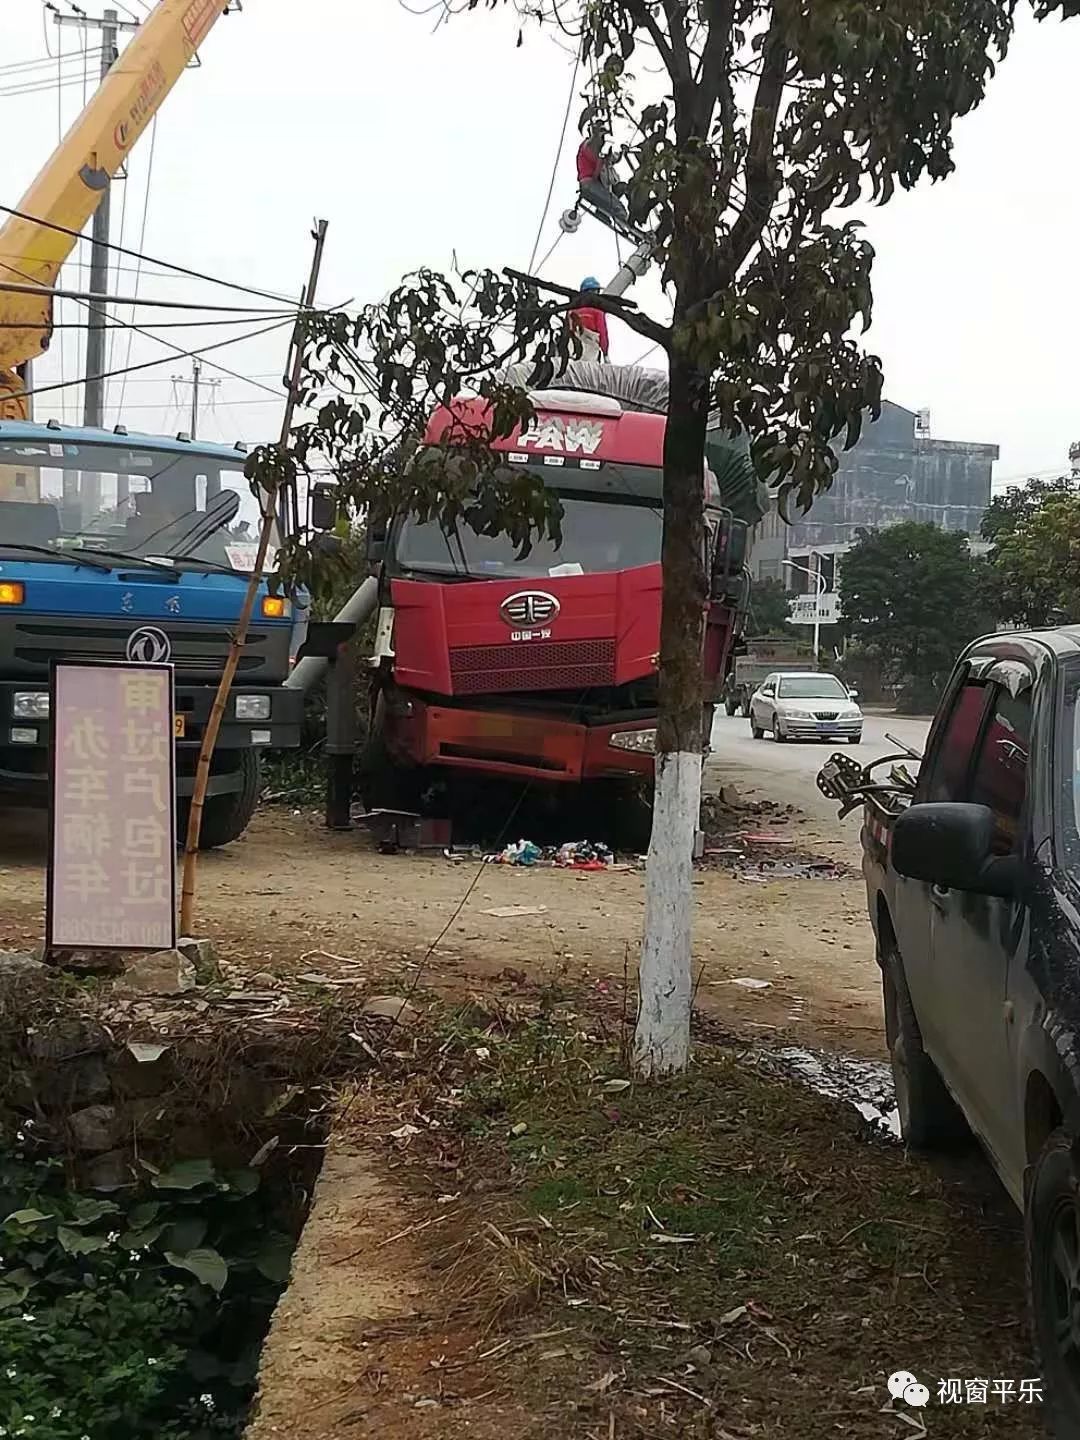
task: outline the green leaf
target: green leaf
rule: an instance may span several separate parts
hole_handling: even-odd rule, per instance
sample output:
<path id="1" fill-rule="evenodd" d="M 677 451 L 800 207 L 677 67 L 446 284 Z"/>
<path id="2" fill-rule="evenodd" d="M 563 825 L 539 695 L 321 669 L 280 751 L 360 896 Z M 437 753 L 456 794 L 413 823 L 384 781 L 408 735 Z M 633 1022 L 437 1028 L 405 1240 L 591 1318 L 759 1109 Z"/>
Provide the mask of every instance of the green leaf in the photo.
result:
<path id="1" fill-rule="evenodd" d="M 169 1227 L 168 1246 L 170 1251 L 182 1254 L 195 1250 L 203 1243 L 208 1228 L 206 1220 L 196 1214 L 175 1222 Z"/>
<path id="2" fill-rule="evenodd" d="M 20 1306 L 25 1300 L 27 1293 L 26 1289 L 12 1287 L 6 1284 L 0 1283 L 0 1312 Z"/>
<path id="3" fill-rule="evenodd" d="M 226 1261 L 216 1250 L 208 1247 L 190 1251 L 183 1256 L 170 1251 L 165 1252 L 165 1259 L 169 1264 L 192 1274 L 202 1283 L 213 1289 L 217 1293 L 221 1293 L 227 1281 L 229 1270 Z"/>
<path id="4" fill-rule="evenodd" d="M 34 1208 L 27 1208 L 13 1212 L 6 1217 L 4 1224 L 13 1223 L 23 1226 L 30 1226 L 54 1218 Z"/>
<path id="5" fill-rule="evenodd" d="M 142 1202 L 132 1207 L 128 1213 L 127 1220 L 129 1227 L 133 1230 L 141 1229 L 149 1225 L 156 1219 L 161 1207 L 161 1202 Z"/>
<path id="6" fill-rule="evenodd" d="M 203 1185 L 211 1185 L 216 1183 L 216 1175 L 212 1162 L 203 1158 L 180 1162 L 169 1169 L 152 1177 L 152 1185 L 155 1189 L 178 1190 L 191 1190 Z"/>
<path id="7" fill-rule="evenodd" d="M 57 1230 L 57 1239 L 62 1248 L 71 1255 L 78 1255 L 92 1253 L 108 1247 L 109 1242 L 104 1236 L 86 1235 L 77 1230 L 61 1224 Z"/>
<path id="8" fill-rule="evenodd" d="M 128 1229 L 121 1234 L 119 1241 L 120 1247 L 130 1251 L 141 1250 L 155 1244 L 165 1232 L 168 1227 L 165 1223 L 147 1225 L 140 1229 Z"/>
<path id="9" fill-rule="evenodd" d="M 80 1196 L 75 1198 L 73 1205 L 74 1213 L 68 1220 L 68 1224 L 80 1226 L 94 1223 L 106 1215 L 119 1213 L 120 1207 L 113 1202 Z"/>
<path id="10" fill-rule="evenodd" d="M 238 1168 L 227 1172 L 225 1176 L 231 1194 L 238 1197 L 245 1198 L 255 1193 L 260 1186 L 261 1178 L 257 1170 L 249 1168 Z"/>
<path id="11" fill-rule="evenodd" d="M 277 1284 L 286 1284 L 290 1278 L 291 1262 L 293 1251 L 292 1243 L 283 1237 L 279 1237 L 270 1241 L 260 1249 L 255 1259 L 256 1269 L 268 1280 Z"/>

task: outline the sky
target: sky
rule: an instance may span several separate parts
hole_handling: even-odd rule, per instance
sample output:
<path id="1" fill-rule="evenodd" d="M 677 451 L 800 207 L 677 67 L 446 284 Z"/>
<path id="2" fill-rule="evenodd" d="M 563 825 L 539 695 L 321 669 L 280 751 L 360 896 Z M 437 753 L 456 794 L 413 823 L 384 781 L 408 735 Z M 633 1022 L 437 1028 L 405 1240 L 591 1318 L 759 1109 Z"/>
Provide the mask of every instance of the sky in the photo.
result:
<path id="1" fill-rule="evenodd" d="M 113 240 L 137 250 L 144 223 L 146 255 L 276 293 L 298 295 L 308 272 L 313 217 L 330 221 L 319 299 L 325 303 L 377 301 L 413 266 L 527 265 L 533 252 L 571 86 L 573 59 L 562 40 L 531 31 L 519 49 L 512 16 L 483 10 L 438 24 L 442 6 L 416 16 L 394 0 L 246 0 L 243 12 L 222 17 L 160 111 L 151 159 L 149 131 L 132 154 L 129 178 L 113 187 Z M 912 409 L 928 407 L 935 437 L 1000 444 L 996 482 L 1065 469 L 1068 444 L 1080 436 L 1073 350 L 1080 323 L 1080 279 L 1074 257 L 1080 207 L 1075 172 L 1075 77 L 1080 71 L 1080 22 L 1036 24 L 1024 14 L 1011 50 L 980 109 L 956 127 L 956 174 L 863 214 L 876 253 L 874 322 L 863 342 L 884 361 L 887 397 Z M 4 66 L 56 57 L 66 85 L 27 92 L 27 80 L 56 82 L 57 60 L 40 70 L 0 71 L 0 203 L 15 206 L 82 104 L 84 70 L 92 77 L 98 60 L 83 57 L 79 31 L 54 27 L 40 0 L 4 0 Z M 260 385 L 279 391 L 288 333 L 283 331 L 209 354 L 200 433 L 206 439 L 253 442 L 276 435 L 282 405 Z M 110 384 L 106 423 L 164 432 L 190 428 L 190 362 L 146 338 L 113 333 L 110 368 L 166 356 L 162 366 Z M 587 218 L 576 235 L 562 238 L 542 269 L 545 277 L 574 285 L 587 273 L 610 279 L 618 265 L 612 233 Z M 142 297 L 248 303 L 234 291 L 169 276 L 150 263 L 138 279 Z M 574 199 L 577 98 L 536 259 L 559 238 L 558 215 Z M 35 369 L 35 385 L 55 384 L 79 374 L 78 335 L 64 330 Z M 81 419 L 81 394 L 72 386 L 40 397 L 37 415 Z M 174 345 L 193 348 L 268 322 L 254 318 L 233 330 L 161 331 Z M 612 359 L 629 364 L 648 344 L 613 321 Z M 657 282 L 646 279 L 632 292 L 641 305 L 665 320 L 669 312 Z M 118 256 L 113 293 L 132 294 L 135 260 Z M 72 260 L 63 281 L 86 289 L 86 268 Z M 57 318 L 77 321 L 84 312 L 65 301 Z M 140 309 L 136 324 L 177 318 Z M 213 361 L 255 380 L 254 384 L 220 373 Z M 432 0 L 406 0 L 417 11 Z"/>

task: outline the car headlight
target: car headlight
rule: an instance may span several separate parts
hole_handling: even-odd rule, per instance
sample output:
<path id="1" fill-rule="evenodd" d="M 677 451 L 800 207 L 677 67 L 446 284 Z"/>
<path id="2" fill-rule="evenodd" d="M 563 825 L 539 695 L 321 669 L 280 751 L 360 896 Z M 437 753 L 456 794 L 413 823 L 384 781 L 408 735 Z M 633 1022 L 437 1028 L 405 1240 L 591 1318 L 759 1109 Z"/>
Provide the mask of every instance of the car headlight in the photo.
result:
<path id="1" fill-rule="evenodd" d="M 248 721 L 264 721 L 270 719 L 271 707 L 271 696 L 262 694 L 241 694 L 236 696 L 235 705 L 235 713 L 237 720 Z"/>
<path id="2" fill-rule="evenodd" d="M 806 720 L 813 718 L 812 713 L 805 709 L 795 708 L 789 708 L 781 712 L 783 718 Z"/>
<path id="3" fill-rule="evenodd" d="M 609 745 L 613 748 L 634 752 L 655 753 L 656 728 L 649 728 L 629 731 L 614 732 L 609 738 Z"/>
<path id="4" fill-rule="evenodd" d="M 15 692 L 13 699 L 13 717 L 20 719 L 48 719 L 50 712 L 50 697 L 48 692 Z"/>

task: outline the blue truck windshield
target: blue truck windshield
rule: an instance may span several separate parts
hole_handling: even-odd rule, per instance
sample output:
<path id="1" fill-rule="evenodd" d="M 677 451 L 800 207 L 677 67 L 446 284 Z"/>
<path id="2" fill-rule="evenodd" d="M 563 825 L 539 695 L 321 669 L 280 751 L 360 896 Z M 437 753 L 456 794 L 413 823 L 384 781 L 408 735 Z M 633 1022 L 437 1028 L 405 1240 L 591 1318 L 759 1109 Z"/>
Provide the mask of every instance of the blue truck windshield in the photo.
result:
<path id="1" fill-rule="evenodd" d="M 519 559 L 513 542 L 506 536 L 479 536 L 465 523 L 456 534 L 447 535 L 435 520 L 423 523 L 408 521 L 402 526 L 396 549 L 396 562 L 401 569 L 484 578 L 530 578 L 615 571 L 659 562 L 663 520 L 658 503 L 649 504 L 574 498 L 563 494 L 562 540 L 557 548 L 549 539 L 534 541 L 528 555 Z"/>
<path id="2" fill-rule="evenodd" d="M 58 432 L 55 440 L 49 437 L 0 441 L 0 545 L 35 547 L 39 551 L 85 549 L 137 557 L 200 561 L 241 571 L 253 568 L 259 523 L 258 508 L 238 458 L 233 466 L 190 445 L 176 451 L 140 448 L 136 440 L 108 443 L 73 443 Z"/>

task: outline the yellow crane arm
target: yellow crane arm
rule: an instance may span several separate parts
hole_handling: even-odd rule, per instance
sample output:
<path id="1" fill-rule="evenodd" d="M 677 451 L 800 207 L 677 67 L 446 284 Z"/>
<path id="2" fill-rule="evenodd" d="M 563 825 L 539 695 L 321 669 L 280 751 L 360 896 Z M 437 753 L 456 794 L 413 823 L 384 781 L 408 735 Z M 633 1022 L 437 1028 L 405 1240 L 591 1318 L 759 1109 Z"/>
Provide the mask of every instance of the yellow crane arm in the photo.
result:
<path id="1" fill-rule="evenodd" d="M 0 288 L 0 418 L 25 418 L 28 409 L 16 368 L 48 349 L 52 325 L 52 293 L 61 267 L 104 196 L 107 187 L 230 0 L 159 0 L 19 203 L 19 215 L 10 215 L 0 229 L 0 285 L 40 285 L 42 293 L 18 293 Z"/>

